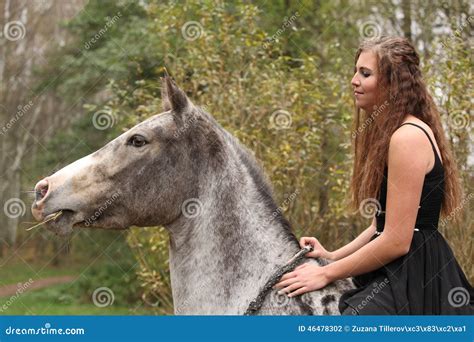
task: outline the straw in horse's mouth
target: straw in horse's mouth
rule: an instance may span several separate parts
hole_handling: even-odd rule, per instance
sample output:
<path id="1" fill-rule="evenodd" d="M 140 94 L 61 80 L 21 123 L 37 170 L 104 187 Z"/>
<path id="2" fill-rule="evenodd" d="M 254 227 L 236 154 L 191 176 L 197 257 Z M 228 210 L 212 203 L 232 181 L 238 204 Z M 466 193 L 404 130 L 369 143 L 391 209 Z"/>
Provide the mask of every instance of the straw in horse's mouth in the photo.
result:
<path id="1" fill-rule="evenodd" d="M 33 226 L 26 229 L 28 231 L 45 224 L 46 223 L 53 220 L 53 221 L 57 219 L 58 217 L 62 215 L 63 211 L 64 210 L 60 210 L 60 211 L 47 215 L 43 221 Z"/>

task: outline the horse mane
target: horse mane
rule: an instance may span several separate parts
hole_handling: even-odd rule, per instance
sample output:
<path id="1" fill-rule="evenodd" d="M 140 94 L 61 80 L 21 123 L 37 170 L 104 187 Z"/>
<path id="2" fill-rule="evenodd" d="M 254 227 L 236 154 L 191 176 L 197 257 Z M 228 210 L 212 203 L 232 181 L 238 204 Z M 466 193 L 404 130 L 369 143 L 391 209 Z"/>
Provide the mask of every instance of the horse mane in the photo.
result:
<path id="1" fill-rule="evenodd" d="M 289 241 L 294 241 L 299 245 L 297 240 L 292 230 L 291 223 L 283 216 L 281 208 L 277 205 L 273 195 L 273 190 L 269 181 L 261 165 L 248 148 L 243 145 L 237 138 L 226 130 L 208 113 L 201 109 L 201 113 L 222 133 L 225 140 L 233 146 L 238 155 L 240 162 L 246 169 L 252 180 L 261 199 L 265 205 L 272 214 L 272 216 L 269 220 L 269 223 L 275 221 L 281 225 L 284 229 L 285 234 Z"/>

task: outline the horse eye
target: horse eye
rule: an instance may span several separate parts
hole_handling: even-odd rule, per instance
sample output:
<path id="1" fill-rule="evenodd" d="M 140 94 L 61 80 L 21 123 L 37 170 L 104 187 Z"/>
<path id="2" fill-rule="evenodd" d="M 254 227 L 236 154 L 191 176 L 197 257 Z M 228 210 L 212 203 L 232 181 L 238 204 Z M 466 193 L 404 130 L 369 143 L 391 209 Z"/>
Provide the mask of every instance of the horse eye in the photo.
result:
<path id="1" fill-rule="evenodd" d="M 129 145 L 131 145 L 135 147 L 141 147 L 148 143 L 147 142 L 143 136 L 139 135 L 132 135 L 134 136 L 130 137 L 127 143 Z"/>

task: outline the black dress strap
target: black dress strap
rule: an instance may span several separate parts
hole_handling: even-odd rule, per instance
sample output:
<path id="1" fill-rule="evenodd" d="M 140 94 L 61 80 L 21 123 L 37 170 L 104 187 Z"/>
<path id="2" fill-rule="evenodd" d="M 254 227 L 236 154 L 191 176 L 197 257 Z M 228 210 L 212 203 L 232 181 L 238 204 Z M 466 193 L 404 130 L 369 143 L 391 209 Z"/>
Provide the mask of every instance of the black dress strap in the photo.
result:
<path id="1" fill-rule="evenodd" d="M 424 128 L 414 123 L 408 122 L 401 124 L 400 127 L 407 124 L 415 126 L 419 128 L 425 133 L 429 140 L 433 150 L 435 157 L 437 157 L 441 164 L 441 159 L 438 154 L 434 145 L 431 138 L 427 132 Z"/>

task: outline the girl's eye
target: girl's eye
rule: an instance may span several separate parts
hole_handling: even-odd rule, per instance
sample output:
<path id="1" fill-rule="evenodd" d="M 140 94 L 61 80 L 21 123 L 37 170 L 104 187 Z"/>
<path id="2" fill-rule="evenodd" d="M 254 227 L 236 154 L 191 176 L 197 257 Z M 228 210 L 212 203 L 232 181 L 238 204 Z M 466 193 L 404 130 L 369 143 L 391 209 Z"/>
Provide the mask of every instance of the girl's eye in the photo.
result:
<path id="1" fill-rule="evenodd" d="M 369 77 L 370 75 L 370 73 L 366 71 L 361 71 L 361 74 L 365 77 Z"/>
<path id="2" fill-rule="evenodd" d="M 141 147 L 148 143 L 147 142 L 145 138 L 143 136 L 136 134 L 129 138 L 128 142 L 127 140 L 127 145 L 131 145 L 135 147 Z"/>

